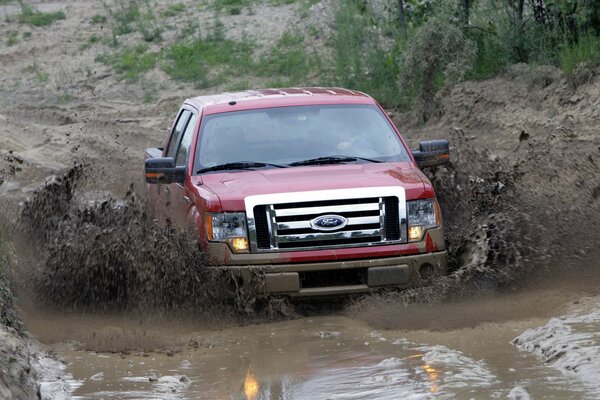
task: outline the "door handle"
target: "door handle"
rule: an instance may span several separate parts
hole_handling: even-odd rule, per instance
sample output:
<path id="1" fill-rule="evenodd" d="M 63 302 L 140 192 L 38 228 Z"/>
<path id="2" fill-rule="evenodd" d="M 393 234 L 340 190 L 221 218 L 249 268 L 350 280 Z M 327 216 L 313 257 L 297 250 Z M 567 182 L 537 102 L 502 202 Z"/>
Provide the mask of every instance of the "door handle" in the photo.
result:
<path id="1" fill-rule="evenodd" d="M 191 199 L 187 196 L 183 196 L 183 199 L 186 205 L 189 205 L 191 203 Z"/>

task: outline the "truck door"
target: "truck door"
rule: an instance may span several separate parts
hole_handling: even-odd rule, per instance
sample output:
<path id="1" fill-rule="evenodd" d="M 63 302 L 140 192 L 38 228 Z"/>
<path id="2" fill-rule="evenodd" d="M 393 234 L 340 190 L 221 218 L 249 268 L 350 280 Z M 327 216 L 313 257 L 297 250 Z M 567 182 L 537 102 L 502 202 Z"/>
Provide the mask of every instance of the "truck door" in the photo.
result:
<path id="1" fill-rule="evenodd" d="M 163 154 L 164 157 L 171 157 L 175 159 L 179 144 L 192 112 L 187 109 L 182 109 L 179 113 L 176 121 L 173 127 Z M 170 185 L 160 184 L 157 189 L 158 193 L 158 203 L 159 203 L 157 216 L 160 223 L 163 224 L 167 218 L 170 218 L 172 203 L 171 190 Z"/>
<path id="2" fill-rule="evenodd" d="M 168 185 L 168 190 L 170 195 L 171 207 L 168 208 L 168 217 L 177 225 L 184 228 L 186 227 L 188 213 L 191 206 L 191 196 L 186 184 L 173 183 Z M 174 158 L 177 166 L 188 167 L 188 157 L 190 148 L 198 123 L 198 113 L 193 110 L 184 130 L 176 150 Z M 187 183 L 187 177 L 194 172 L 189 170 L 185 177 Z"/>

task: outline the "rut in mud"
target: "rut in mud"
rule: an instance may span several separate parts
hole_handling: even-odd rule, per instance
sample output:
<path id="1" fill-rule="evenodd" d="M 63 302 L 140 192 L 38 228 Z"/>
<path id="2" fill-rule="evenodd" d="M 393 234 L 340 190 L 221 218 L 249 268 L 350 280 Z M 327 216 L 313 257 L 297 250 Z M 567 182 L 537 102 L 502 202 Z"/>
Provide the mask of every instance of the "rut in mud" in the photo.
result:
<path id="1" fill-rule="evenodd" d="M 525 160 L 510 165 L 473 146 L 460 129 L 452 131 L 452 163 L 447 167 L 429 172 L 443 211 L 451 273 L 408 290 L 367 296 L 352 305 L 351 311 L 380 309 L 383 304 L 393 307 L 414 303 L 434 303 L 506 289 L 526 277 L 555 265 L 563 265 L 591 249 L 597 228 L 599 202 L 591 203 L 593 187 L 576 197 L 570 191 L 570 186 L 555 190 L 552 197 L 529 182 L 550 176 L 560 182 L 574 179 L 571 175 L 553 175 L 555 168 L 546 169 L 547 162 L 564 162 L 564 145 L 558 137 L 555 142 L 529 144 Z M 35 291 L 42 303 L 75 309 L 180 310 L 215 310 L 215 304 L 225 305 L 218 296 L 228 278 L 220 270 L 205 267 L 207 262 L 194 241 L 194 234 L 169 226 L 158 226 L 146 211 L 144 203 L 130 190 L 121 201 L 109 195 L 85 190 L 85 168 L 78 164 L 59 177 L 53 177 L 24 204 L 21 221 L 23 231 L 34 238 L 43 256 L 34 270 Z M 584 176 L 592 176 L 599 150 L 590 146 L 587 159 L 580 154 L 573 158 L 568 170 Z M 238 295 L 237 309 L 250 310 L 255 300 L 243 294 Z M 281 310 L 270 313 L 292 315 L 288 304 L 274 303 Z M 570 203 L 567 208 L 564 202 L 568 196 Z"/>

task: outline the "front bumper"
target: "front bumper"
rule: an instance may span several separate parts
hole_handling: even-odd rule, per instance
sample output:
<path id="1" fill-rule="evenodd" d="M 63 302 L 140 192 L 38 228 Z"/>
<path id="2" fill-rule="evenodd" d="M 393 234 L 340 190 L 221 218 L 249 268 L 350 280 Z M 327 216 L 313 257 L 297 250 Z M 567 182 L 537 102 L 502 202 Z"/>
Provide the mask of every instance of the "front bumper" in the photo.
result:
<path id="1" fill-rule="evenodd" d="M 276 294 L 294 297 L 306 297 L 329 296 L 364 292 L 387 287 L 396 287 L 400 288 L 418 284 L 425 280 L 446 274 L 447 265 L 447 251 L 442 251 L 428 253 L 395 257 L 354 260 L 285 264 L 278 264 L 255 266 L 245 265 L 241 266 L 231 265 L 219 267 L 228 271 L 233 282 L 229 286 L 232 296 L 235 288 L 240 289 L 245 293 L 259 296 Z"/>

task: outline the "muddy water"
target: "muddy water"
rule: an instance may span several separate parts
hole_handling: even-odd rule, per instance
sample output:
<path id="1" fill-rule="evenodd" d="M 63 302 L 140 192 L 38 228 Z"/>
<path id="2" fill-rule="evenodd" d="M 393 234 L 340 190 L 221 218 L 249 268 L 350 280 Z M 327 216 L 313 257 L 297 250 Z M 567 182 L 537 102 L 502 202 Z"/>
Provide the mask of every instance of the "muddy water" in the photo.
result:
<path id="1" fill-rule="evenodd" d="M 201 324 L 169 322 L 141 325 L 128 318 L 97 319 L 78 316 L 61 318 L 62 324 L 49 324 L 41 334 L 47 341 L 56 335 L 73 337 L 72 342 L 54 345 L 56 354 L 67 361 L 67 381 L 75 398 L 104 399 L 131 398 L 238 399 L 443 399 L 516 398 L 585 399 L 589 391 L 584 382 L 566 374 L 544 362 L 536 355 L 519 349 L 510 342 L 525 330 L 545 324 L 543 320 L 484 324 L 478 327 L 439 332 L 421 331 L 380 331 L 355 319 L 339 316 L 319 316 L 279 322 L 208 330 Z M 138 345 L 144 341 L 139 338 L 144 337 L 148 346 L 164 345 L 163 350 L 149 351 L 132 349 L 114 353 L 88 351 L 95 346 L 105 349 L 117 343 L 127 346 L 127 338 L 135 338 Z M 54 317 L 45 322 L 36 317 L 38 329 Z"/>

